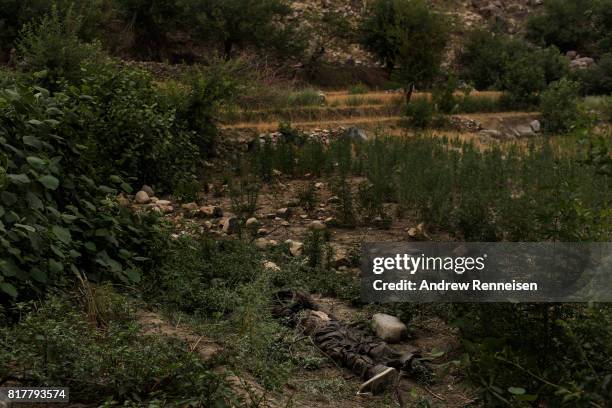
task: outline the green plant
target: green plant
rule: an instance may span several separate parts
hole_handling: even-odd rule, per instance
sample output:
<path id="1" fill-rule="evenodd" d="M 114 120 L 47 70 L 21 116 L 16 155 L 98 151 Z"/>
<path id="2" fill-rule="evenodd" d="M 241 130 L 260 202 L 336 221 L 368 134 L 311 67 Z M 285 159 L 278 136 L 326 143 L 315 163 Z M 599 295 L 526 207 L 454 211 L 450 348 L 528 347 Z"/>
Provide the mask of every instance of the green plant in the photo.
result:
<path id="1" fill-rule="evenodd" d="M 367 10 L 361 25 L 361 41 L 364 47 L 378 57 L 385 65 L 396 81 L 401 83 L 405 91 L 406 101 L 408 104 L 415 86 L 428 86 L 436 75 L 442 62 L 449 35 L 449 21 L 441 14 L 432 11 L 423 0 L 378 0 L 373 2 Z"/>
<path id="2" fill-rule="evenodd" d="M 82 78 L 81 65 L 85 60 L 93 58 L 100 53 L 97 45 L 84 43 L 79 38 L 78 34 L 82 24 L 82 17 L 74 13 L 72 6 L 68 8 L 63 15 L 54 5 L 48 15 L 44 15 L 39 21 L 33 21 L 24 25 L 16 45 L 18 56 L 22 62 L 21 66 L 30 72 L 34 73 L 34 76 L 42 86 L 51 90 L 57 90 L 61 88 L 61 82 L 65 80 L 75 85 Z"/>
<path id="3" fill-rule="evenodd" d="M 145 265 L 160 227 L 153 214 L 136 215 L 116 202 L 113 197 L 120 191 L 131 192 L 131 187 L 120 177 L 112 174 L 107 177 L 95 174 L 95 168 L 87 158 L 87 148 L 79 111 L 74 109 L 71 98 L 64 94 L 51 95 L 42 88 L 27 88 L 21 87 L 0 91 L 0 156 L 2 162 L 0 174 L 0 228 L 2 235 L 0 290 L 12 297 L 26 299 L 47 289 L 68 285 L 76 276 L 84 275 L 95 281 L 110 279 L 129 284 L 140 281 L 140 267 Z M 95 183 L 94 177 L 104 184 Z"/>
<path id="4" fill-rule="evenodd" d="M 540 109 L 542 113 L 542 118 L 544 130 L 549 133 L 567 133 L 575 125 L 579 115 L 578 102 L 578 90 L 579 86 L 577 83 L 564 79 L 550 85 L 542 94 L 540 98 Z"/>
<path id="5" fill-rule="evenodd" d="M 311 211 L 315 209 L 317 205 L 317 197 L 318 199 L 317 189 L 314 182 L 309 182 L 301 188 L 298 192 L 298 199 L 302 208 L 307 211 Z"/>
<path id="6" fill-rule="evenodd" d="M 349 95 L 354 95 L 367 94 L 369 91 L 369 87 L 361 83 L 348 87 L 348 91 Z"/>
<path id="7" fill-rule="evenodd" d="M 66 298 L 52 297 L 37 305 L 20 305 L 23 314 L 18 323 L 10 327 L 0 327 L 0 360 L 4 363 L 0 369 L 0 380 L 15 378 L 24 383 L 39 386 L 49 386 L 60 383 L 71 388 L 71 400 L 100 401 L 111 398 L 116 401 L 137 400 L 143 401 L 164 398 L 182 400 L 184 404 L 195 404 L 229 406 L 236 399 L 229 390 L 222 376 L 215 374 L 202 363 L 198 355 L 190 352 L 186 344 L 177 339 L 143 334 L 139 325 L 131 320 L 111 320 L 105 330 L 100 330 L 88 322 L 77 306 Z"/>
<path id="8" fill-rule="evenodd" d="M 424 129 L 431 126 L 434 118 L 434 112 L 433 107 L 426 97 L 421 97 L 415 99 L 412 103 L 408 104 L 405 109 L 405 124 L 409 127 L 419 129 Z"/>

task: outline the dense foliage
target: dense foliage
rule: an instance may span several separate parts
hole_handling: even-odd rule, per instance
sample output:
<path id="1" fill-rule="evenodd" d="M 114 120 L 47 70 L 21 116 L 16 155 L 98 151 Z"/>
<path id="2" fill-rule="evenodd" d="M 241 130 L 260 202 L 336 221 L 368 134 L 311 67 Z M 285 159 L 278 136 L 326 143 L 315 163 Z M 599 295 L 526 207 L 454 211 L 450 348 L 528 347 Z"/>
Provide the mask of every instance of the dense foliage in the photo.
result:
<path id="1" fill-rule="evenodd" d="M 361 28 L 361 41 L 364 47 L 378 57 L 386 66 L 393 76 L 407 91 L 408 101 L 415 86 L 429 86 L 437 74 L 444 57 L 444 53 L 449 36 L 449 21 L 441 14 L 432 11 L 430 7 L 422 0 L 376 0 L 365 15 Z"/>

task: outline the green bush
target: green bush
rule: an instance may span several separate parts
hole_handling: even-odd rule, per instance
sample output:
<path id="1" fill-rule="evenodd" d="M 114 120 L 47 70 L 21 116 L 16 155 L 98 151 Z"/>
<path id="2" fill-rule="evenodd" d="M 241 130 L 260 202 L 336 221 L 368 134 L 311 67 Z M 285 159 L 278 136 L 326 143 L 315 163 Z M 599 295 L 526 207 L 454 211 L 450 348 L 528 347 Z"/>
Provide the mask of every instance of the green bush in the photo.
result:
<path id="1" fill-rule="evenodd" d="M 198 354 L 189 351 L 189 345 L 177 339 L 142 334 L 139 324 L 129 320 L 111 320 L 106 329 L 101 330 L 91 324 L 73 303 L 60 297 L 52 297 L 34 308 L 21 304 L 22 316 L 19 322 L 11 327 L 0 327 L 0 378 L 18 378 L 21 382 L 38 386 L 53 386 L 59 384 L 70 388 L 70 397 L 72 401 L 100 402 L 104 400 L 129 401 L 161 400 L 170 398 L 182 401 L 181 405 L 230 406 L 233 397 L 222 376 L 215 374 L 201 362 Z"/>
<path id="2" fill-rule="evenodd" d="M 85 274 L 92 280 L 113 279 L 129 284 L 140 280 L 140 269 L 151 245 L 155 243 L 156 222 L 154 216 L 139 217 L 116 203 L 112 197 L 122 190 L 131 192 L 129 184 L 116 174 L 100 178 L 88 158 L 87 133 L 83 129 L 83 113 L 73 105 L 75 101 L 65 94 L 51 95 L 42 88 L 25 88 L 21 87 L 0 91 L 0 228 L 2 232 L 0 252 L 0 289 L 14 298 L 19 294 L 25 298 L 50 287 L 69 284 L 76 274 Z"/>
<path id="3" fill-rule="evenodd" d="M 81 65 L 86 59 L 91 58 L 100 51 L 96 45 L 86 44 L 80 40 L 78 34 L 82 24 L 82 18 L 74 13 L 72 8 L 68 9 L 63 16 L 54 5 L 49 14 L 42 17 L 40 21 L 34 20 L 24 25 L 16 45 L 21 68 L 33 73 L 43 87 L 53 90 L 58 90 L 62 86 L 61 82 L 77 83 L 81 76 Z"/>
<path id="4" fill-rule="evenodd" d="M 355 95 L 366 94 L 370 91 L 369 90 L 368 86 L 361 83 L 359 83 L 348 88 L 348 93 L 351 95 Z"/>
<path id="5" fill-rule="evenodd" d="M 551 84 L 542 94 L 540 98 L 540 108 L 544 130 L 549 133 L 566 133 L 571 130 L 576 123 L 579 116 L 578 101 L 578 92 L 579 86 L 577 83 L 564 79 Z"/>
<path id="6" fill-rule="evenodd" d="M 424 96 L 419 98 L 416 98 L 405 107 L 405 122 L 408 127 L 419 129 L 424 129 L 430 127 L 434 118 L 434 110 L 432 105 Z"/>
<path id="7" fill-rule="evenodd" d="M 608 53 L 603 55 L 596 65 L 584 70 L 578 70 L 573 73 L 574 78 L 581 83 L 583 93 L 591 95 L 608 95 L 612 94 L 612 53 Z"/>

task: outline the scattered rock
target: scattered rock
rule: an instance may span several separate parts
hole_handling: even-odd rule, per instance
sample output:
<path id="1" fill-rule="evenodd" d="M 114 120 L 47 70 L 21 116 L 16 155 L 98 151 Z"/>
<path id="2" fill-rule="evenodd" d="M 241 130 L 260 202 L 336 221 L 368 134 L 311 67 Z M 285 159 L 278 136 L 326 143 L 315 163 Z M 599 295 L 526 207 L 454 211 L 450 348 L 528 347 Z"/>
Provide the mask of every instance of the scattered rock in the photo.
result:
<path id="1" fill-rule="evenodd" d="M 349 127 L 346 131 L 345 133 L 345 137 L 354 142 L 363 142 L 368 140 L 368 137 L 366 132 L 362 129 L 355 127 Z"/>
<path id="2" fill-rule="evenodd" d="M 145 192 L 151 197 L 155 196 L 154 190 L 149 186 L 145 184 L 141 187 L 140 191 L 144 191 Z"/>
<path id="3" fill-rule="evenodd" d="M 320 182 L 316 182 L 318 183 L 315 183 L 315 187 L 316 189 L 320 189 L 324 188 L 324 183 Z"/>
<path id="4" fill-rule="evenodd" d="M 337 196 L 331 196 L 327 201 L 328 204 L 336 204 L 340 203 L 340 198 Z"/>
<path id="5" fill-rule="evenodd" d="M 518 137 L 531 137 L 535 136 L 535 134 L 531 127 L 531 126 L 524 125 L 520 125 L 515 127 L 515 133 L 516 131 Z"/>
<path id="6" fill-rule="evenodd" d="M 326 229 L 327 228 L 326 224 L 322 222 L 317 220 L 318 221 L 312 221 L 309 227 L 312 230 L 322 231 Z"/>
<path id="7" fill-rule="evenodd" d="M 276 211 L 276 216 L 283 219 L 287 219 L 291 217 L 291 212 L 292 214 L 291 208 L 285 207 L 286 208 L 281 208 Z"/>
<path id="8" fill-rule="evenodd" d="M 593 58 L 587 57 L 582 57 L 580 58 L 576 58 L 570 62 L 570 69 L 575 70 L 579 70 L 586 69 L 594 65 L 595 62 Z"/>
<path id="9" fill-rule="evenodd" d="M 289 246 L 289 250 L 291 255 L 295 257 L 300 256 L 303 254 L 303 247 L 304 247 L 303 243 L 296 241 L 291 240 L 287 240 L 286 242 Z"/>
<path id="10" fill-rule="evenodd" d="M 271 232 L 265 228 L 261 228 L 257 230 L 257 235 L 260 236 L 265 236 L 269 234 Z"/>
<path id="11" fill-rule="evenodd" d="M 229 235 L 233 234 L 234 233 L 238 230 L 239 224 L 238 218 L 234 216 L 230 216 L 226 218 L 225 218 L 222 225 L 223 225 L 223 232 Z"/>
<path id="12" fill-rule="evenodd" d="M 161 206 L 168 206 L 172 205 L 172 202 L 168 200 L 158 200 L 156 203 L 156 205 Z"/>
<path id="13" fill-rule="evenodd" d="M 503 138 L 503 134 L 500 131 L 492 129 L 484 129 L 479 132 L 479 134 L 493 138 L 498 140 Z"/>
<path id="14" fill-rule="evenodd" d="M 407 335 L 407 328 L 405 324 L 400 321 L 397 317 L 380 313 L 374 315 L 372 318 L 372 328 L 378 337 L 389 343 L 398 343 Z"/>
<path id="15" fill-rule="evenodd" d="M 194 202 L 189 202 L 191 203 L 186 203 L 181 205 L 181 209 L 185 210 L 186 211 L 197 211 L 198 209 L 198 205 Z"/>
<path id="16" fill-rule="evenodd" d="M 270 270 L 276 272 L 280 272 L 281 270 L 281 268 L 275 263 L 267 260 L 263 262 L 264 269 Z"/>
<path id="17" fill-rule="evenodd" d="M 150 202 L 150 198 L 148 194 L 144 191 L 140 190 L 142 191 L 137 192 L 135 196 L 135 202 L 138 204 L 147 204 Z"/>
<path id="18" fill-rule="evenodd" d="M 247 219 L 245 223 L 245 225 L 248 229 L 255 230 L 259 227 L 260 223 L 258 219 L 254 217 L 250 217 L 252 218 Z"/>
<path id="19" fill-rule="evenodd" d="M 265 250 L 269 248 L 277 245 L 277 241 L 271 240 L 264 238 L 258 238 L 253 241 L 253 242 L 256 248 L 260 249 L 261 250 Z"/>
<path id="20" fill-rule="evenodd" d="M 199 214 L 202 216 L 210 218 L 219 218 L 223 216 L 223 211 L 221 207 L 217 206 L 204 206 L 199 209 Z"/>
<path id="21" fill-rule="evenodd" d="M 530 124 L 530 126 L 533 131 L 533 132 L 538 133 L 541 131 L 541 124 L 539 120 L 533 120 Z"/>

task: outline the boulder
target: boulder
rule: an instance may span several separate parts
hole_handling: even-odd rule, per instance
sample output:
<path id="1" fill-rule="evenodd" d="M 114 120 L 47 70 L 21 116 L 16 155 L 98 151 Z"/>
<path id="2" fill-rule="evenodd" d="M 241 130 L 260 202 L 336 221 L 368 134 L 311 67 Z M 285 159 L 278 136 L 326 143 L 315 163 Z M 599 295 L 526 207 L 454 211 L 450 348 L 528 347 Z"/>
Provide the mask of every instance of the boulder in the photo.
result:
<path id="1" fill-rule="evenodd" d="M 277 245 L 277 241 L 271 240 L 264 238 L 258 238 L 253 241 L 254 246 L 259 249 L 261 250 L 265 250 L 269 248 Z"/>
<path id="2" fill-rule="evenodd" d="M 263 265 L 264 269 L 272 271 L 277 272 L 281 271 L 281 268 L 275 263 L 267 260 L 263 262 Z"/>
<path id="3" fill-rule="evenodd" d="M 345 132 L 344 134 L 346 138 L 347 138 L 353 142 L 363 142 L 368 140 L 368 137 L 366 132 L 362 129 L 355 127 L 349 127 Z"/>
<path id="4" fill-rule="evenodd" d="M 535 136 L 535 134 L 531 127 L 531 126 L 524 125 L 520 125 L 515 127 L 515 131 L 518 137 L 531 137 Z"/>
<path id="5" fill-rule="evenodd" d="M 317 221 L 313 221 L 309 226 L 310 229 L 314 231 L 322 231 L 326 229 L 328 227 L 323 222 L 316 220 Z"/>
<path id="6" fill-rule="evenodd" d="M 199 208 L 199 214 L 204 217 L 213 218 L 218 218 L 223 216 L 223 211 L 221 207 L 217 206 L 204 206 Z"/>
<path id="7" fill-rule="evenodd" d="M 248 229 L 255 230 L 259 227 L 260 223 L 258 219 L 254 217 L 250 217 L 252 218 L 247 219 L 245 223 L 245 225 Z"/>
<path id="8" fill-rule="evenodd" d="M 388 343 L 398 343 L 407 335 L 407 328 L 405 324 L 400 321 L 397 317 L 386 314 L 379 313 L 374 315 L 372 318 L 372 328 L 377 336 Z"/>
<path id="9" fill-rule="evenodd" d="M 239 225 L 239 221 L 237 217 L 233 216 L 228 216 L 230 217 L 225 218 L 222 225 L 223 225 L 223 232 L 229 235 L 234 234 L 238 229 Z"/>
<path id="10" fill-rule="evenodd" d="M 185 210 L 186 211 L 197 211 L 198 209 L 198 205 L 194 202 L 189 202 L 191 203 L 186 203 L 181 205 L 181 209 Z"/>
<path id="11" fill-rule="evenodd" d="M 286 208 L 281 208 L 276 211 L 276 216 L 283 219 L 287 219 L 290 218 L 291 214 L 292 213 L 291 208 L 285 207 Z"/>
<path id="12" fill-rule="evenodd" d="M 150 198 L 148 194 L 144 191 L 140 190 L 142 191 L 137 192 L 135 196 L 135 202 L 138 204 L 147 204 L 150 202 Z"/>
<path id="13" fill-rule="evenodd" d="M 340 203 L 340 198 L 337 196 L 331 196 L 327 201 L 328 204 L 336 204 Z"/>
<path id="14" fill-rule="evenodd" d="M 541 131 L 541 124 L 539 120 L 532 120 L 534 121 L 530 122 L 530 126 L 533 131 L 533 132 L 538 133 Z"/>
<path id="15" fill-rule="evenodd" d="M 265 236 L 269 234 L 271 232 L 265 228 L 259 228 L 257 231 L 257 235 L 260 236 Z"/>
<path id="16" fill-rule="evenodd" d="M 168 200 L 157 200 L 156 203 L 156 205 L 163 207 L 164 206 L 168 206 L 172 205 L 172 202 Z"/>
<path id="17" fill-rule="evenodd" d="M 570 69 L 575 70 L 587 69 L 588 68 L 594 65 L 595 62 L 593 58 L 587 57 L 582 57 L 580 58 L 576 58 L 570 62 Z"/>
<path id="18" fill-rule="evenodd" d="M 303 250 L 304 244 L 300 242 L 291 240 L 287 240 L 285 243 L 289 245 L 289 250 L 291 255 L 295 257 L 300 256 L 303 254 Z"/>
<path id="19" fill-rule="evenodd" d="M 151 197 L 155 196 L 154 190 L 149 186 L 145 184 L 145 185 L 142 186 L 140 190 L 145 192 Z"/>

